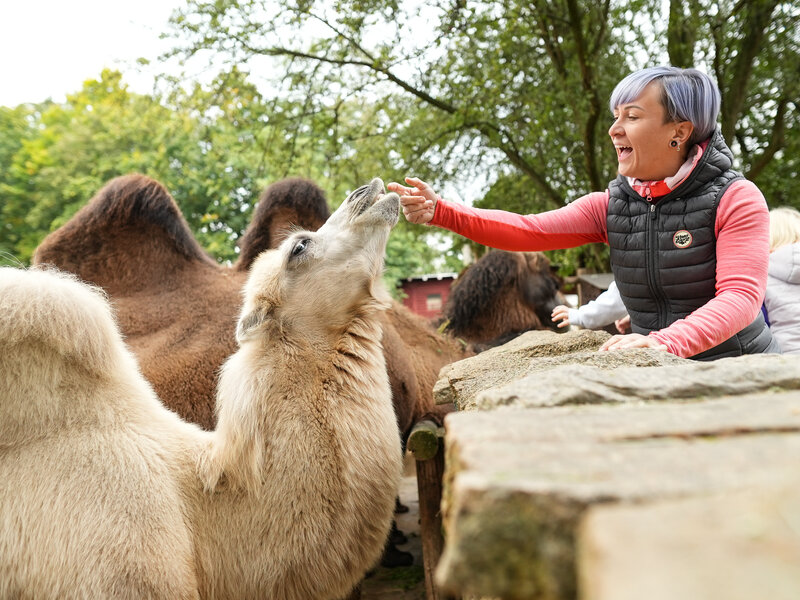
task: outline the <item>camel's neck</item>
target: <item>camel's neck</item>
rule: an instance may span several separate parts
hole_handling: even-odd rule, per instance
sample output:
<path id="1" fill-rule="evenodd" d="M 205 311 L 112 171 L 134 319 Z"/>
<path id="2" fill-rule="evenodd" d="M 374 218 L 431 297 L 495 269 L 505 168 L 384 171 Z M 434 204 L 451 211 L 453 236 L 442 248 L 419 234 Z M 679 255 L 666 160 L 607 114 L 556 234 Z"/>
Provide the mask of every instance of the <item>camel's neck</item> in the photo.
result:
<path id="1" fill-rule="evenodd" d="M 396 431 L 384 358 L 380 342 L 381 330 L 377 319 L 356 320 L 333 342 L 314 344 L 300 338 L 296 340 L 256 340 L 247 343 L 223 366 L 218 393 L 218 423 L 213 463 L 217 465 L 208 475 L 206 483 L 212 487 L 223 472 L 231 479 L 240 481 L 245 487 L 258 488 L 264 477 L 264 469 L 269 470 L 278 460 L 276 453 L 287 454 L 300 453 L 306 469 L 328 472 L 339 470 L 340 436 L 351 437 L 354 427 L 373 428 L 376 420 L 389 421 Z"/>

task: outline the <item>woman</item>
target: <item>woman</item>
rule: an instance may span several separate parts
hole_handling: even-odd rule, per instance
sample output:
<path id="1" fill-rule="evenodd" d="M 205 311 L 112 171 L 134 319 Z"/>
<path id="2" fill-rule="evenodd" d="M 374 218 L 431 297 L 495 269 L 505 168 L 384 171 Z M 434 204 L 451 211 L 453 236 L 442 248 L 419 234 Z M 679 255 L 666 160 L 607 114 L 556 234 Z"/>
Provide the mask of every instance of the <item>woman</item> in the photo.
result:
<path id="1" fill-rule="evenodd" d="M 770 251 L 767 283 L 764 304 L 771 330 L 783 353 L 800 353 L 800 212 L 787 206 L 770 210 Z"/>
<path id="2" fill-rule="evenodd" d="M 600 350 L 647 347 L 666 350 L 677 355 L 705 360 L 751 353 L 779 352 L 760 311 L 766 285 L 769 218 L 765 201 L 757 187 L 732 169 L 732 155 L 716 128 L 720 99 L 718 88 L 706 75 L 694 69 L 655 67 L 633 73 L 617 84 L 609 104 L 615 118 L 608 132 L 617 153 L 619 175 L 605 192 L 593 192 L 559 209 L 535 215 L 523 216 L 503 211 L 474 209 L 441 199 L 424 181 L 407 177 L 410 188 L 393 182 L 387 187 L 399 193 L 405 216 L 411 223 L 428 223 L 452 230 L 482 244 L 511 251 L 559 249 L 594 242 L 608 242 L 614 278 L 631 319 L 632 334 L 612 336 Z"/>

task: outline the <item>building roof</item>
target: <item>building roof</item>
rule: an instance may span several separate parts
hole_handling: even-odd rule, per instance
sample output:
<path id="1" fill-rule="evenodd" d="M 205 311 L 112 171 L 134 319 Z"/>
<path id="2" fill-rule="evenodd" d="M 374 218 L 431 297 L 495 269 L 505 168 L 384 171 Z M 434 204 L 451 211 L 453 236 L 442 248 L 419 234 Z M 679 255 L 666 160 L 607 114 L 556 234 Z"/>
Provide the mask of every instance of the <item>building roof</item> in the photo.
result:
<path id="1" fill-rule="evenodd" d="M 426 281 L 434 279 L 435 280 L 441 280 L 447 278 L 456 279 L 459 274 L 452 272 L 447 273 L 439 273 L 419 275 L 409 277 L 401 279 L 401 281 Z"/>
<path id="2" fill-rule="evenodd" d="M 613 273 L 597 273 L 595 274 L 587 274 L 579 275 L 577 279 L 587 283 L 599 289 L 606 290 L 614 279 Z"/>

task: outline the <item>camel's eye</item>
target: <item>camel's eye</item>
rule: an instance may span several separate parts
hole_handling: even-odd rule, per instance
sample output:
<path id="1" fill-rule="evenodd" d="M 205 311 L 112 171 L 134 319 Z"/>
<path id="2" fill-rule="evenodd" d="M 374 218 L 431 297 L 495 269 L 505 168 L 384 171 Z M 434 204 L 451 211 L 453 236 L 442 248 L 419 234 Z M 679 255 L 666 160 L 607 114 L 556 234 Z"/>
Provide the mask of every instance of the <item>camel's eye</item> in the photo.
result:
<path id="1" fill-rule="evenodd" d="M 302 238 L 297 241 L 293 247 L 291 251 L 291 256 L 296 257 L 302 254 L 307 248 L 310 242 L 310 238 Z"/>

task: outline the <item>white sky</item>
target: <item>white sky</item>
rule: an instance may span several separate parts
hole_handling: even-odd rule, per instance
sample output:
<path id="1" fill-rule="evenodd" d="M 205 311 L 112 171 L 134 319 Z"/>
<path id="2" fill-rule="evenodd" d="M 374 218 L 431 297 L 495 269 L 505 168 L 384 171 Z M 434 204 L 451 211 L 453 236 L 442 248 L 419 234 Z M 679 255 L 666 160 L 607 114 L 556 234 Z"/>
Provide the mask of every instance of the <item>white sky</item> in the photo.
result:
<path id="1" fill-rule="evenodd" d="M 158 39 L 173 10 L 186 3 L 181 0 L 0 0 L 0 105 L 12 107 L 24 102 L 39 102 L 49 98 L 63 102 L 66 94 L 79 91 L 85 80 L 97 78 L 104 67 L 115 68 L 123 73 L 123 80 L 133 91 L 147 93 L 152 87 L 152 73 L 164 67 L 156 64 L 144 70 L 135 63 L 138 56 L 152 60 L 169 47 L 169 43 Z"/>
<path id="2" fill-rule="evenodd" d="M 154 61 L 159 54 L 169 49 L 174 42 L 159 40 L 159 35 L 167 29 L 168 19 L 174 10 L 185 5 L 185 0 L 0 0 L 0 106 L 14 107 L 22 103 L 35 103 L 50 99 L 62 103 L 68 94 L 79 92 L 85 80 L 98 78 L 103 68 L 113 68 L 123 73 L 123 82 L 133 91 L 144 94 L 152 92 L 153 75 L 164 71 L 165 65 Z M 472 182 L 465 191 L 467 197 L 473 196 L 471 189 L 483 186 L 485 182 Z M 141 67 L 135 63 L 140 56 L 154 62 L 148 67 Z M 457 190 L 447 188 L 444 192 L 449 198 L 461 199 Z"/>

